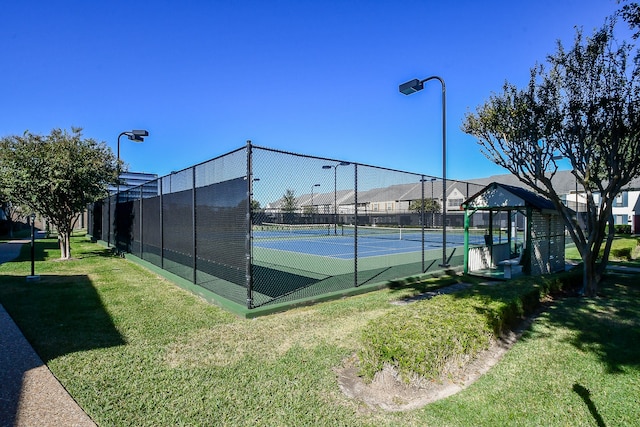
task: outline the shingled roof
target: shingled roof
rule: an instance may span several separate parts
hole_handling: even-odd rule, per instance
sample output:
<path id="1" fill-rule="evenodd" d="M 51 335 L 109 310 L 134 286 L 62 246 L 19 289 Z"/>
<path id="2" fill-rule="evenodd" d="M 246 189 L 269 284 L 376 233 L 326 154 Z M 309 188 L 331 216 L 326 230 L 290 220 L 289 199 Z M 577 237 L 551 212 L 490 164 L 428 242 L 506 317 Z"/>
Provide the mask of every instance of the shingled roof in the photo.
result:
<path id="1" fill-rule="evenodd" d="M 520 207 L 528 207 L 539 210 L 556 210 L 555 206 L 550 200 L 524 188 L 493 182 L 477 193 L 465 201 L 462 206 L 466 209 L 471 208 L 489 208 L 497 210 L 501 209 L 505 210 Z"/>

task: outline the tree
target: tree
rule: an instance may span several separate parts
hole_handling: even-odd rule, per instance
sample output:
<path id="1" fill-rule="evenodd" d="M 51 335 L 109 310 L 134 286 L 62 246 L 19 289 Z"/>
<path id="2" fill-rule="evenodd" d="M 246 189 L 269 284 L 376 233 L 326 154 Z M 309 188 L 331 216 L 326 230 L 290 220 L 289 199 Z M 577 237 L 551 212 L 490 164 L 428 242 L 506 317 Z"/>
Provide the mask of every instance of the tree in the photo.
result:
<path id="1" fill-rule="evenodd" d="M 294 214 L 297 209 L 297 202 L 296 198 L 292 189 L 287 189 L 283 197 L 282 210 L 284 213 L 284 222 L 288 223 L 292 223 L 294 218 Z"/>
<path id="2" fill-rule="evenodd" d="M 293 190 L 289 189 L 288 188 L 283 196 L 283 199 L 282 210 L 287 213 L 292 213 L 296 211 L 297 209 L 297 201 Z"/>
<path id="3" fill-rule="evenodd" d="M 251 207 L 251 212 L 254 213 L 259 212 L 262 210 L 260 202 L 258 200 L 252 199 L 250 203 Z"/>
<path id="4" fill-rule="evenodd" d="M 417 212 L 417 213 L 421 212 L 422 208 L 422 202 L 424 202 L 424 212 L 437 212 L 441 211 L 440 203 L 434 199 L 425 199 L 423 200 L 415 200 L 411 201 L 408 209 L 413 212 Z"/>
<path id="5" fill-rule="evenodd" d="M 62 260 L 70 258 L 70 236 L 79 214 L 83 212 L 87 204 L 107 195 L 107 184 L 117 182 L 117 160 L 105 143 L 82 138 L 81 128 L 72 128 L 70 133 L 65 130 L 55 129 L 45 136 L 33 134 L 27 131 L 21 136 L 10 136 L 0 139 L 0 187 L 4 188 L 11 201 L 45 217 L 57 228 Z"/>
<path id="6" fill-rule="evenodd" d="M 611 19 L 590 38 L 585 39 L 578 29 L 572 49 L 566 51 L 559 41 L 556 53 L 548 57 L 549 71 L 543 65 L 532 68 L 528 87 L 521 89 L 506 82 L 501 94 L 493 96 L 473 114 L 468 113 L 462 127 L 465 132 L 477 137 L 483 153 L 492 161 L 508 170 L 522 182 L 551 200 L 561 214 L 568 231 L 582 258 L 584 273 L 583 294 L 594 296 L 607 264 L 614 232 L 612 210 L 615 199 L 625 185 L 640 174 L 640 72 L 637 53 L 634 46 L 626 42 L 618 42 L 613 35 L 615 20 Z M 570 161 L 573 174 L 586 195 L 587 213 L 586 230 L 580 227 L 575 213 L 565 206 L 551 183 L 561 158 Z"/>
<path id="7" fill-rule="evenodd" d="M 640 5 L 636 2 L 631 2 L 623 6 L 618 13 L 628 24 L 631 30 L 633 30 L 636 32 L 631 36 L 635 39 L 640 38 Z"/>

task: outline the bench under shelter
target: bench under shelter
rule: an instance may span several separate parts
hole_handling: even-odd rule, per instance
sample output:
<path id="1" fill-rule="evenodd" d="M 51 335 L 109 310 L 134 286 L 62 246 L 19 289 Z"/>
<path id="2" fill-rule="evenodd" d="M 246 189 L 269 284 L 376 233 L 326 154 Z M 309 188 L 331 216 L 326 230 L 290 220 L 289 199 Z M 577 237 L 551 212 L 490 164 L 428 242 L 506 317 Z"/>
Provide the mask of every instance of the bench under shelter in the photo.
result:
<path id="1" fill-rule="evenodd" d="M 493 182 L 463 203 L 465 235 L 464 260 L 464 273 L 508 279 L 520 275 L 540 275 L 565 270 L 565 229 L 563 220 L 551 201 L 533 192 L 523 188 Z M 477 230 L 479 226 L 484 226 L 484 245 L 470 245 L 469 233 Z M 474 227 L 469 226 L 473 221 Z"/>

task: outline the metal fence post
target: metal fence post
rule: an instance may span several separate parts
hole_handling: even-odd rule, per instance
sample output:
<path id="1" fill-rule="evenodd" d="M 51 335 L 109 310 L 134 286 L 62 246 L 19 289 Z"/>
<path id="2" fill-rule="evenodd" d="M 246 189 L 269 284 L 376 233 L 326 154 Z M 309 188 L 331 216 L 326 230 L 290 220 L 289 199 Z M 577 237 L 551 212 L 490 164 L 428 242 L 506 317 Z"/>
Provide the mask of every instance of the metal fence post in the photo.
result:
<path id="1" fill-rule="evenodd" d="M 163 180 L 161 177 L 159 180 L 159 205 L 160 239 L 160 260 L 161 268 L 164 269 L 164 232 L 163 209 Z"/>
<path id="2" fill-rule="evenodd" d="M 247 190 L 247 199 L 245 216 L 247 225 L 245 249 L 246 261 L 246 276 L 247 298 L 247 308 L 249 309 L 253 308 L 253 293 L 252 254 L 252 248 L 253 244 L 252 237 L 252 214 L 251 212 L 253 175 L 252 170 L 252 148 L 251 141 L 247 139 L 247 144 L 246 149 L 247 153 L 247 168 L 246 172 Z"/>
<path id="3" fill-rule="evenodd" d="M 425 196 L 424 192 L 425 178 L 423 174 L 420 179 L 421 185 L 421 239 L 422 243 L 421 252 L 422 252 L 421 257 L 421 261 L 422 265 L 421 268 L 421 272 L 424 273 L 425 271 Z"/>
<path id="4" fill-rule="evenodd" d="M 192 280 L 194 284 L 197 283 L 197 246 L 196 242 L 197 236 L 196 219 L 196 167 L 192 167 L 192 231 L 192 240 L 193 248 L 192 246 L 193 262 L 193 273 Z"/>
<path id="5" fill-rule="evenodd" d="M 139 251 L 140 255 L 140 259 L 143 259 L 143 243 L 144 239 L 143 230 L 143 193 L 144 185 L 141 185 L 140 188 L 139 217 L 140 215 L 139 222 L 140 222 L 139 231 L 140 250 Z"/>
<path id="6" fill-rule="evenodd" d="M 112 222 L 111 213 L 111 198 L 112 196 L 107 197 L 108 207 L 107 213 L 108 211 L 107 230 L 107 246 L 109 247 L 111 244 L 110 237 L 111 239 L 111 220 Z"/>
<path id="7" fill-rule="evenodd" d="M 354 287 L 358 287 L 358 165 L 356 162 L 354 165 L 354 201 L 355 213 L 354 236 Z"/>

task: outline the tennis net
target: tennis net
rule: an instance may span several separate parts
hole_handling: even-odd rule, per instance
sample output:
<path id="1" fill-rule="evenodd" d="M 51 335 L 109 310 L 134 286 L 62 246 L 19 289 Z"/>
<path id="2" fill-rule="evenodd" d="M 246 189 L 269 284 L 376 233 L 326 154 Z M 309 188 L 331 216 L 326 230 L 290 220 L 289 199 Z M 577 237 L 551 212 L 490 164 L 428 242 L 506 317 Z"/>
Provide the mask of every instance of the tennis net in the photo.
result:
<path id="1" fill-rule="evenodd" d="M 359 238 L 371 238 L 393 240 L 422 241 L 422 230 L 419 228 L 385 227 L 373 226 L 358 226 L 357 229 Z M 342 225 L 342 235 L 347 236 L 351 236 L 355 234 L 355 226 L 351 225 Z M 429 234 L 426 230 L 424 234 Z"/>
<path id="2" fill-rule="evenodd" d="M 263 224 L 253 226 L 254 238 L 284 238 L 303 237 L 324 236 L 329 235 L 333 227 L 329 224 L 294 224 L 272 223 L 261 223 Z"/>

